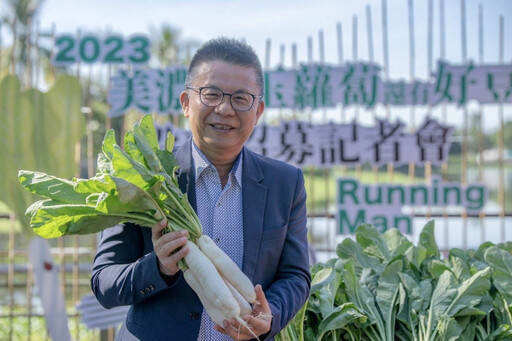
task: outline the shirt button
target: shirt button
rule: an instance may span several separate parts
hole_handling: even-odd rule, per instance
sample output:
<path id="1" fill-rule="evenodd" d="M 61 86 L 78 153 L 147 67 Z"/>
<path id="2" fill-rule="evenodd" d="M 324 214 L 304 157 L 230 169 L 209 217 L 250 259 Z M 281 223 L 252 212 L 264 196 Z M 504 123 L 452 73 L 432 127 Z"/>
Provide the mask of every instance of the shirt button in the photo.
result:
<path id="1" fill-rule="evenodd" d="M 218 243 L 220 242 L 220 238 L 218 236 L 216 239 L 215 237 L 215 242 Z"/>

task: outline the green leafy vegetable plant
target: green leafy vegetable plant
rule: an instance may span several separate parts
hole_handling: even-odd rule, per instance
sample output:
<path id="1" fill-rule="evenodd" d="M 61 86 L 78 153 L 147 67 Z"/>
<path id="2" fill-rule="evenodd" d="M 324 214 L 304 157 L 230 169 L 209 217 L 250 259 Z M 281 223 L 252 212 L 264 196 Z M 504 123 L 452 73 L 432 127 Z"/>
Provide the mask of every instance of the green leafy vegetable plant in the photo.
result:
<path id="1" fill-rule="evenodd" d="M 188 230 L 190 238 L 194 242 L 203 232 L 197 216 L 190 205 L 186 195 L 181 192 L 175 175 L 178 165 L 172 153 L 174 145 L 174 136 L 169 133 L 167 137 L 164 151 L 159 148 L 157 136 L 151 115 L 145 115 L 140 123 L 135 124 L 133 130 L 126 133 L 124 141 L 124 150 L 117 145 L 113 129 L 106 133 L 97 162 L 98 171 L 95 176 L 89 179 L 79 179 L 65 180 L 44 173 L 22 170 L 18 174 L 19 181 L 27 190 L 45 198 L 32 204 L 26 212 L 30 217 L 30 223 L 35 233 L 44 238 L 56 238 L 65 235 L 94 233 L 123 222 L 130 222 L 149 227 L 166 217 L 168 222 L 167 230 Z"/>
<path id="2" fill-rule="evenodd" d="M 355 240 L 348 238 L 339 243 L 336 250 L 337 257 L 323 263 L 317 263 L 312 268 L 312 286 L 309 299 L 293 320 L 277 337 L 277 341 L 350 340 L 391 341 L 396 340 L 432 341 L 451 340 L 512 340 L 512 243 L 497 244 L 483 243 L 478 250 L 451 249 L 447 258 L 442 258 L 434 237 L 434 221 L 430 221 L 423 229 L 416 246 L 396 229 L 391 229 L 382 234 L 370 225 L 360 225 L 356 231 Z"/>

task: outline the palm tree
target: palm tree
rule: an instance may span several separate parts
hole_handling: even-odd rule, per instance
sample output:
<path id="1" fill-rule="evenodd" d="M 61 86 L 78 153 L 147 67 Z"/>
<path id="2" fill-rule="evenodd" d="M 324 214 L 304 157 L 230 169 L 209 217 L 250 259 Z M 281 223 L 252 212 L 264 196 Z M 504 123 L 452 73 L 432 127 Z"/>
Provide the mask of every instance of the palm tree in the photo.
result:
<path id="1" fill-rule="evenodd" d="M 152 50 L 153 56 L 155 56 L 161 67 L 166 67 L 177 63 L 178 59 L 178 44 L 179 30 L 175 28 L 168 24 L 163 24 L 159 29 L 151 28 L 152 36 Z"/>
<path id="2" fill-rule="evenodd" d="M 168 24 L 162 24 L 160 28 L 150 28 L 152 44 L 152 53 L 159 65 L 159 67 L 166 67 L 178 64 L 188 64 L 194 51 L 201 44 L 194 40 L 184 40 L 180 39 L 180 33 L 179 29 L 175 28 Z"/>
<path id="3" fill-rule="evenodd" d="M 29 62 L 29 50 L 31 46 L 29 39 L 31 35 L 31 28 L 35 20 L 41 9 L 44 0 L 6 0 L 6 11 L 0 19 L 2 22 L 11 32 L 13 40 L 13 44 L 10 48 L 14 61 L 15 72 L 22 80 Z M 49 50 L 38 46 L 34 46 L 40 55 L 50 56 Z"/>

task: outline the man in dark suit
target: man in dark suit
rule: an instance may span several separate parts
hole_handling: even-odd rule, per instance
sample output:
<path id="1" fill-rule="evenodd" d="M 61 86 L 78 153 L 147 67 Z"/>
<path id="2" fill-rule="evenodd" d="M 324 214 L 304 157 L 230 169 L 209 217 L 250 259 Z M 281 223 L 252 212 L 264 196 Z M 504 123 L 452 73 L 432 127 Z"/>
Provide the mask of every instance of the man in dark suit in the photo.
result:
<path id="1" fill-rule="evenodd" d="M 190 252 L 186 246 L 187 234 L 183 232 L 161 233 L 167 222 L 155 225 L 151 230 L 130 224 L 121 224 L 104 231 L 94 264 L 91 282 L 93 290 L 101 304 L 106 307 L 132 305 L 118 339 L 130 337 L 145 340 L 249 340 L 258 335 L 260 340 L 271 340 L 292 319 L 308 298 L 310 285 L 306 222 L 306 195 L 302 171 L 285 163 L 261 156 L 246 149 L 244 145 L 264 111 L 263 93 L 264 83 L 261 65 L 253 49 L 244 43 L 232 39 L 220 38 L 205 43 L 195 54 L 190 64 L 185 89 L 179 97 L 193 136 L 174 154 L 180 166 L 178 178 L 182 190 L 186 193 L 202 224 L 204 233 L 210 236 L 233 260 L 254 283 L 259 303 L 254 305 L 252 315 L 243 316 L 252 331 L 234 321 L 226 320 L 223 326 L 215 325 L 204 311 L 197 296 L 185 281 L 176 263 Z"/>

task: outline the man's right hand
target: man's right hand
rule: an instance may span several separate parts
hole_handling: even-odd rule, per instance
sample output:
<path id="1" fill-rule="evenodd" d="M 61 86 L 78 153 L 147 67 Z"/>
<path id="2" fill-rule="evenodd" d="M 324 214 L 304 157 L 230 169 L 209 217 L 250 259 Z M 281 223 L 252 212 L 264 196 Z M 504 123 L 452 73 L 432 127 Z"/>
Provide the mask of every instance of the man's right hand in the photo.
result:
<path id="1" fill-rule="evenodd" d="M 167 224 L 167 220 L 164 219 L 152 227 L 152 239 L 153 247 L 157 257 L 159 269 L 161 273 L 170 276 L 175 275 L 180 269 L 178 266 L 178 261 L 185 257 L 188 254 L 189 250 L 185 245 L 188 239 L 188 231 L 184 230 L 171 232 L 163 234 L 162 233 Z"/>

